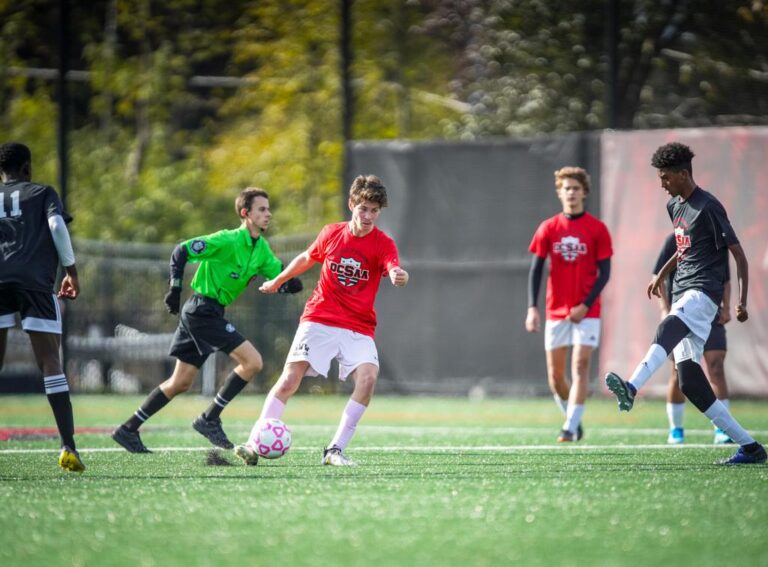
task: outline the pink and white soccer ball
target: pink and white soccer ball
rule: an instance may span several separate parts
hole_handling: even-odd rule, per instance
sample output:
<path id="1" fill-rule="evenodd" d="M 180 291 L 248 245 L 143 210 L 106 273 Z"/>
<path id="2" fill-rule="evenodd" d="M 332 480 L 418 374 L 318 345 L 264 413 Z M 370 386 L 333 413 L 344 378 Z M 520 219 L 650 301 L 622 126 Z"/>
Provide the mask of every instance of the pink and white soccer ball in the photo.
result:
<path id="1" fill-rule="evenodd" d="M 273 418 L 258 421 L 255 428 L 256 435 L 252 437 L 250 442 L 260 457 L 268 459 L 276 459 L 282 456 L 290 449 L 292 441 L 292 437 L 290 429 L 281 420 Z"/>

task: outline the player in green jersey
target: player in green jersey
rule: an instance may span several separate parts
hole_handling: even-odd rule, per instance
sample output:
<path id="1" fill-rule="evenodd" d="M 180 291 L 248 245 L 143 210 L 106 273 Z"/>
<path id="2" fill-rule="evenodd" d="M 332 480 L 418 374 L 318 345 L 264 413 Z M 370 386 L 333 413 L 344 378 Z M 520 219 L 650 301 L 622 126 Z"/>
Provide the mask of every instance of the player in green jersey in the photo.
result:
<path id="1" fill-rule="evenodd" d="M 222 231 L 184 241 L 173 250 L 170 263 L 170 289 L 164 300 L 169 313 L 179 313 L 183 273 L 187 262 L 199 262 L 200 266 L 190 284 L 194 292 L 181 309 L 180 319 L 169 353 L 177 359 L 172 375 L 151 392 L 133 415 L 112 433 L 112 438 L 131 453 L 150 453 L 141 440 L 138 430 L 145 421 L 164 407 L 177 395 L 188 390 L 194 381 L 200 368 L 210 354 L 218 350 L 227 353 L 237 364 L 207 409 L 192 422 L 193 428 L 207 438 L 213 445 L 229 449 L 233 447 L 222 428 L 220 414 L 227 405 L 263 367 L 261 354 L 224 317 L 226 306 L 233 302 L 257 275 L 271 280 L 281 272 L 282 265 L 262 236 L 271 219 L 268 195 L 262 189 L 248 188 L 240 193 L 235 202 L 235 209 L 241 221 L 240 229 Z M 294 294 L 302 289 L 300 280 L 294 279 L 285 284 L 281 291 Z"/>

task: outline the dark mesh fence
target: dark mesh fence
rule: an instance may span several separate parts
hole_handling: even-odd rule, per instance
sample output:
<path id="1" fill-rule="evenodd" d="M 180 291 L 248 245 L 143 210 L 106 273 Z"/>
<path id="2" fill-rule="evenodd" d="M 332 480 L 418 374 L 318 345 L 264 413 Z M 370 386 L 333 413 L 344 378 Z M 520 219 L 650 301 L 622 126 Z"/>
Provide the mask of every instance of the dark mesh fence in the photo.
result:
<path id="1" fill-rule="evenodd" d="M 179 317 L 167 313 L 163 300 L 167 288 L 169 258 L 173 245 L 110 243 L 76 240 L 75 247 L 82 294 L 75 302 L 64 302 L 65 315 L 67 375 L 74 391 L 105 391 L 130 393 L 147 391 L 169 376 L 175 361 L 166 354 Z M 227 309 L 226 317 L 260 350 L 264 360 L 264 369 L 251 387 L 264 391 L 279 375 L 305 301 L 316 281 L 317 269 L 302 276 L 306 289 L 298 295 L 262 295 L 253 285 Z M 6 363 L 0 378 L 0 391 L 42 391 L 42 385 L 26 335 L 18 327 L 10 331 Z M 195 388 L 212 390 L 234 366 L 228 357 L 218 352 L 205 367 Z M 286 263 L 312 242 L 310 236 L 269 239 L 272 249 Z M 197 265 L 190 262 L 187 267 L 182 300 L 192 294 L 188 286 Z"/>
<path id="2" fill-rule="evenodd" d="M 530 335 L 523 329 L 527 304 L 526 290 L 530 256 L 526 248 L 539 222 L 561 210 L 554 189 L 553 171 L 567 165 L 580 165 L 592 173 L 593 185 L 587 208 L 599 215 L 599 134 L 576 134 L 559 137 L 455 143 L 358 143 L 353 146 L 351 172 L 379 174 L 388 189 L 391 205 L 382 213 L 380 225 L 397 240 L 404 266 L 413 279 L 405 290 L 383 285 L 377 305 L 379 320 L 377 339 L 382 367 L 381 388 L 399 392 L 422 392 L 483 395 L 487 393 L 539 394 L 547 391 L 542 335 Z"/>

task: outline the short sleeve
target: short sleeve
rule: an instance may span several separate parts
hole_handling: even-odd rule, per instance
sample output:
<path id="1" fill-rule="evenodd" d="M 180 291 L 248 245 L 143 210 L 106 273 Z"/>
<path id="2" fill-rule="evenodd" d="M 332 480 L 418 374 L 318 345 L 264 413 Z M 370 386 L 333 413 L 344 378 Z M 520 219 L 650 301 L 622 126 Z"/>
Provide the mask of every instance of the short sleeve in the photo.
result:
<path id="1" fill-rule="evenodd" d="M 542 258 L 546 258 L 549 252 L 550 248 L 548 223 L 544 222 L 539 225 L 539 226 L 534 234 L 528 249 L 533 254 Z"/>
<path id="2" fill-rule="evenodd" d="M 599 222 L 599 226 L 597 246 L 597 260 L 600 261 L 612 257 L 613 253 L 612 246 L 612 241 L 610 233 L 604 223 Z"/>
<path id="3" fill-rule="evenodd" d="M 653 269 L 653 274 L 657 274 L 660 273 L 663 267 L 667 262 L 676 252 L 676 246 L 674 236 L 674 234 L 671 234 L 666 237 L 663 245 L 660 251 Z"/>
<path id="4" fill-rule="evenodd" d="M 381 259 L 381 264 L 383 272 L 388 272 L 394 267 L 399 267 L 400 264 L 398 251 L 394 240 L 389 237 L 386 237 L 383 243 Z"/>
<path id="5" fill-rule="evenodd" d="M 50 186 L 45 187 L 44 197 L 46 214 L 47 218 L 59 215 L 63 217 L 68 216 L 64 212 L 62 203 L 56 191 Z"/>
<path id="6" fill-rule="evenodd" d="M 308 249 L 309 257 L 314 261 L 320 263 L 324 261 L 326 254 L 328 237 L 332 228 L 331 225 L 326 225 L 321 231 Z"/>
<path id="7" fill-rule="evenodd" d="M 719 202 L 713 201 L 712 206 L 708 208 L 709 219 L 711 219 L 716 247 L 719 249 L 725 246 L 729 246 L 740 243 L 723 207 Z"/>
<path id="8" fill-rule="evenodd" d="M 194 262 L 213 256 L 214 254 L 232 241 L 231 231 L 224 230 L 208 235 L 200 236 L 187 240 L 181 244 L 187 249 L 188 255 L 188 260 Z"/>

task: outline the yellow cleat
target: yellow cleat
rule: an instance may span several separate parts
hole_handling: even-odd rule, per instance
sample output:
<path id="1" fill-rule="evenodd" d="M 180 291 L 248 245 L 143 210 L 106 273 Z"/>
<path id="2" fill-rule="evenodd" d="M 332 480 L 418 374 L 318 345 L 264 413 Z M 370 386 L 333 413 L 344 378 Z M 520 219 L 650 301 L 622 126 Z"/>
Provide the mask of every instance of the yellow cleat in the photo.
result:
<path id="1" fill-rule="evenodd" d="M 58 463 L 60 467 L 68 471 L 82 473 L 85 469 L 85 467 L 81 460 L 78 452 L 66 446 L 64 446 L 59 457 Z"/>

